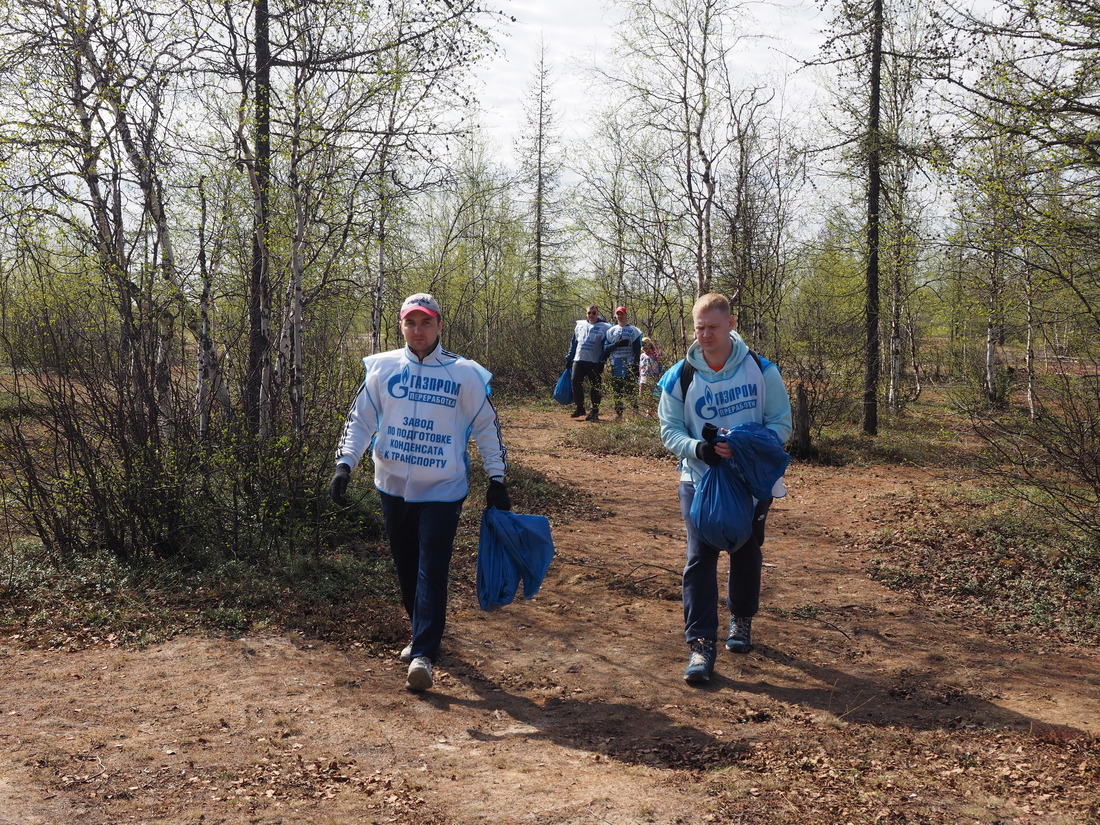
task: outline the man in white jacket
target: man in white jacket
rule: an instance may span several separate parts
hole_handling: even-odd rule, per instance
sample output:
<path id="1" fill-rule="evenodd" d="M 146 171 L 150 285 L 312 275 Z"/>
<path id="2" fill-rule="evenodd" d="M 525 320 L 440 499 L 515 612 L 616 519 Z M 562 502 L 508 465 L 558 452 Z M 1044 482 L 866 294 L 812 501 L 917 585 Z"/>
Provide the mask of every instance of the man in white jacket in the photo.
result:
<path id="1" fill-rule="evenodd" d="M 433 670 L 445 627 L 449 569 L 461 508 L 468 493 L 469 439 L 473 436 L 490 480 L 485 504 L 507 510 L 512 507 L 505 482 L 506 455 L 497 414 L 490 400 L 490 373 L 479 364 L 442 349 L 440 338 L 443 324 L 439 305 L 430 294 L 418 293 L 405 298 L 399 315 L 406 347 L 364 357 L 365 376 L 348 413 L 336 452 L 336 470 L 330 482 L 330 496 L 344 505 L 349 478 L 367 448 L 371 446 L 375 484 L 380 494 L 384 521 L 405 608 L 411 620 L 411 641 L 401 652 L 401 660 L 409 663 L 406 688 L 417 692 L 429 689 L 434 683 Z"/>
<path id="2" fill-rule="evenodd" d="M 627 310 L 625 306 L 620 306 L 615 309 L 616 324 L 610 327 L 605 334 L 604 352 L 611 362 L 611 388 L 617 421 L 622 418 L 627 401 L 635 413 L 638 411 L 638 369 L 641 353 L 642 332 L 627 321 Z"/>
<path id="3" fill-rule="evenodd" d="M 571 371 L 572 386 L 575 409 L 570 417 L 599 421 L 599 408 L 602 398 L 602 373 L 606 356 L 604 351 L 605 337 L 611 325 L 603 320 L 596 305 L 588 305 L 585 318 L 576 322 L 565 364 Z M 586 414 L 584 398 L 584 384 L 589 383 L 591 405 Z"/>

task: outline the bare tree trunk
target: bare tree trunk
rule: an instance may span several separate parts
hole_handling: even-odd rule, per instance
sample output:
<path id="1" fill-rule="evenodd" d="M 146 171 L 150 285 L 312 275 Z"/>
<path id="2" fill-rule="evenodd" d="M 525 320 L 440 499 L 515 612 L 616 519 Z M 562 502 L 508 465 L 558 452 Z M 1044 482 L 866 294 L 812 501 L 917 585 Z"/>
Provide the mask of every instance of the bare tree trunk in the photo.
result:
<path id="1" fill-rule="evenodd" d="M 211 310 L 213 290 L 213 279 L 206 247 L 207 206 L 205 188 L 205 178 L 199 178 L 200 211 L 198 260 L 202 287 L 199 301 L 198 316 L 194 331 L 196 339 L 196 412 L 198 419 L 198 430 L 200 437 L 205 438 L 209 432 L 214 403 L 217 399 L 228 410 L 229 401 L 218 363 L 211 328 Z"/>
<path id="2" fill-rule="evenodd" d="M 273 381 L 276 388 L 287 386 L 292 425 L 296 431 L 301 431 L 305 421 L 303 382 L 303 307 L 304 249 L 306 240 L 310 195 L 308 185 L 300 174 L 302 156 L 300 111 L 296 108 L 293 117 L 288 175 L 289 193 L 293 206 L 294 218 L 289 257 L 289 279 L 286 292 L 286 304 L 275 362 Z M 295 93 L 295 106 L 300 101 L 300 95 Z"/>
<path id="3" fill-rule="evenodd" d="M 991 315 L 987 321 L 985 351 L 985 381 L 987 397 L 991 402 L 996 400 L 996 325 Z"/>
<path id="4" fill-rule="evenodd" d="M 546 201 L 549 196 L 547 175 L 548 125 L 549 103 L 547 95 L 546 43 L 540 41 L 540 47 L 536 72 L 535 98 L 529 118 L 534 129 L 531 161 L 534 187 L 534 258 L 535 306 L 534 310 L 536 330 L 542 328 L 544 305 L 543 287 L 544 275 L 544 255 L 546 239 Z"/>
<path id="5" fill-rule="evenodd" d="M 923 387 L 922 376 L 922 372 L 918 349 L 916 329 L 916 324 L 912 316 L 911 312 L 908 312 L 906 325 L 909 339 L 911 364 L 914 377 L 914 390 L 913 399 L 915 400 L 920 397 Z"/>
<path id="6" fill-rule="evenodd" d="M 985 387 L 987 399 L 992 403 L 996 403 L 998 399 L 996 364 L 996 349 L 999 335 L 998 331 L 999 281 L 997 256 L 995 254 L 991 263 L 990 280 L 990 287 L 988 299 L 988 312 L 985 347 Z"/>
<path id="7" fill-rule="evenodd" d="M 270 260 L 268 244 L 271 146 L 270 129 L 271 62 L 268 0 L 255 0 L 255 16 L 256 74 L 254 84 L 254 114 L 255 155 L 252 167 L 252 179 L 254 190 L 254 216 L 252 261 L 248 293 L 248 315 L 249 345 L 245 395 L 245 418 L 255 434 L 262 438 L 268 434 L 270 423 L 270 342 L 269 338 L 270 316 Z"/>
<path id="8" fill-rule="evenodd" d="M 304 375 L 303 282 L 304 276 L 303 253 L 305 230 L 305 210 L 300 201 L 296 205 L 296 226 L 290 264 L 289 304 L 290 366 L 289 396 L 293 425 L 298 432 L 304 427 L 305 421 Z"/>
<path id="9" fill-rule="evenodd" d="M 384 340 L 382 327 L 383 321 L 384 297 L 384 273 L 382 255 L 379 251 L 376 261 L 372 261 L 371 249 L 367 248 L 363 253 L 368 273 L 374 270 L 371 280 L 371 313 L 370 354 L 382 351 Z M 385 230 L 381 227 L 378 234 L 384 239 Z M 384 225 L 384 217 L 380 217 L 379 222 Z"/>
<path id="10" fill-rule="evenodd" d="M 377 246 L 374 264 L 375 270 L 372 285 L 373 298 L 372 307 L 371 353 L 380 352 L 384 346 L 383 313 L 385 302 L 385 291 L 388 274 L 386 258 L 386 247 L 388 240 L 388 219 L 391 206 L 387 178 L 390 172 L 391 154 L 390 137 L 385 137 L 377 155 L 377 200 L 374 235 Z M 395 133 L 392 107 L 387 122 L 387 134 L 391 136 Z"/>
<path id="11" fill-rule="evenodd" d="M 902 321 L 901 254 L 899 250 L 895 255 L 894 266 L 891 276 L 891 310 L 889 342 L 888 406 L 894 413 L 901 410 L 902 337 L 903 331 Z"/>
<path id="12" fill-rule="evenodd" d="M 1029 416 L 1033 421 L 1037 415 L 1037 399 L 1035 391 L 1034 310 L 1033 280 L 1031 268 L 1025 263 L 1025 280 L 1026 322 L 1027 328 L 1026 335 L 1025 368 Z"/>
<path id="13" fill-rule="evenodd" d="M 808 399 L 804 383 L 800 381 L 796 389 L 796 404 L 794 424 L 794 440 L 792 446 L 792 452 L 799 456 L 808 456 L 812 446 L 811 442 Z"/>
<path id="14" fill-rule="evenodd" d="M 881 144 L 880 121 L 883 20 L 883 0 L 874 0 L 872 15 L 870 98 L 868 135 L 869 149 L 868 155 L 869 175 L 867 206 L 867 231 L 868 253 L 866 287 L 865 328 L 866 333 L 863 430 L 865 434 L 876 435 L 878 425 L 877 394 L 880 370 L 880 351 L 879 248 L 881 169 Z"/>
<path id="15" fill-rule="evenodd" d="M 377 338 L 378 342 L 376 352 L 382 348 L 384 339 L 382 324 L 384 301 L 384 291 L 386 279 L 386 265 L 385 250 L 388 237 L 388 217 L 385 206 L 380 206 L 380 213 L 377 225 L 377 253 L 375 265 L 376 270 L 375 277 L 375 288 L 377 299 L 377 304 L 373 311 L 377 322 Z"/>

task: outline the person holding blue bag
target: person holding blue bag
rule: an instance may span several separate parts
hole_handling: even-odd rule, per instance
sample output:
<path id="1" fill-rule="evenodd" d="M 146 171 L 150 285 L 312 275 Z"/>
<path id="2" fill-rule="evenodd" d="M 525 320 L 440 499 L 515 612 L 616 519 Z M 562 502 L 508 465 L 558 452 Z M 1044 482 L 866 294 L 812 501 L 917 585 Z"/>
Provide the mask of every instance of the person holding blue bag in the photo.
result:
<path id="1" fill-rule="evenodd" d="M 611 325 L 604 321 L 597 306 L 593 304 L 587 307 L 586 318 L 577 321 L 570 342 L 569 350 L 565 358 L 565 368 L 571 372 L 571 391 L 575 408 L 570 418 L 584 418 L 589 421 L 599 421 L 599 408 L 602 398 L 602 374 L 606 357 L 604 350 L 605 336 Z M 585 408 L 585 383 L 589 386 L 591 405 L 587 412 Z"/>
<path id="2" fill-rule="evenodd" d="M 336 468 L 329 485 L 330 497 L 344 506 L 350 476 L 367 450 L 371 449 L 375 485 L 380 493 L 383 518 L 405 609 L 411 621 L 411 640 L 399 655 L 409 665 L 405 687 L 412 691 L 425 691 L 434 685 L 433 670 L 445 628 L 450 563 L 461 510 L 468 493 L 469 441 L 473 437 L 489 480 L 486 496 L 486 507 L 509 511 L 512 505 L 505 481 L 506 455 L 497 414 L 490 399 L 490 373 L 478 363 L 445 350 L 441 344 L 443 321 L 437 300 L 426 292 L 407 296 L 399 312 L 400 328 L 407 346 L 363 358 L 366 373 L 348 413 L 336 451 Z"/>
<path id="3" fill-rule="evenodd" d="M 662 441 L 680 460 L 679 500 L 687 531 L 686 561 L 682 583 L 685 635 L 691 654 L 683 677 L 691 684 L 710 682 L 717 657 L 719 584 L 718 563 L 722 552 L 729 552 L 730 564 L 725 604 L 731 613 L 725 647 L 733 653 L 747 653 L 751 648 L 751 623 L 759 608 L 765 520 L 774 495 L 786 495 L 781 473 L 787 462 L 777 454 L 792 432 L 791 404 L 777 366 L 751 351 L 738 334 L 727 297 L 713 292 L 699 297 L 692 309 L 695 338 L 684 359 L 669 368 L 659 382 L 662 392 L 658 407 Z M 726 461 L 749 487 L 749 504 L 741 503 L 751 520 L 745 540 L 737 547 L 708 544 L 692 516 L 694 499 L 709 470 Z M 770 429 L 760 455 L 775 463 L 760 474 L 757 467 L 739 465 L 760 460 L 752 451 L 760 435 L 746 424 Z M 768 469 L 777 470 L 771 490 L 761 488 L 760 479 L 769 477 Z M 721 510 L 720 503 L 711 502 L 711 510 Z M 736 502 L 730 501 L 728 509 L 736 509 Z M 734 444 L 741 437 L 749 443 Z"/>

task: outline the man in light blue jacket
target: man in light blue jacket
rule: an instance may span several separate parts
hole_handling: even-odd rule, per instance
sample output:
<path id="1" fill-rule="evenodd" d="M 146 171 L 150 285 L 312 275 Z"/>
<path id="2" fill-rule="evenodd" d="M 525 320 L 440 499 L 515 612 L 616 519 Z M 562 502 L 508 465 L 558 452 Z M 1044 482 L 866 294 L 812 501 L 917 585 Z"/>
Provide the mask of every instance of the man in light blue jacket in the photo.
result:
<path id="1" fill-rule="evenodd" d="M 740 424 L 754 422 L 772 430 L 783 444 L 790 437 L 792 420 L 789 397 L 776 365 L 754 354 L 736 332 L 728 298 L 713 292 L 699 297 L 692 309 L 695 337 L 684 359 L 666 371 L 660 382 L 662 393 L 658 406 L 662 440 L 666 447 L 680 458 L 679 497 L 688 535 L 683 584 L 685 636 L 692 651 L 683 677 L 690 683 L 708 683 L 715 664 L 718 633 L 718 559 L 724 549 L 707 545 L 696 532 L 690 514 L 694 493 L 706 470 L 733 455 L 729 445 L 713 438 L 714 429 L 731 429 Z M 731 551 L 726 603 L 731 613 L 726 648 L 734 653 L 747 653 L 751 648 L 751 622 L 759 607 L 765 518 L 772 498 L 755 501 L 752 535 L 742 546 Z M 786 492 L 780 478 L 772 492 L 780 497 Z"/>
<path id="2" fill-rule="evenodd" d="M 450 561 L 462 505 L 468 493 L 469 441 L 473 436 L 489 479 L 485 504 L 509 511 L 511 504 L 505 481 L 506 455 L 497 414 L 490 400 L 490 373 L 477 363 L 442 349 L 440 338 L 443 326 L 439 305 L 431 295 L 419 292 L 405 299 L 399 316 L 406 347 L 364 357 L 365 377 L 350 408 L 336 451 L 336 470 L 330 482 L 330 496 L 343 505 L 350 476 L 367 449 L 371 448 L 375 485 L 380 492 L 383 516 L 405 608 L 411 620 L 411 641 L 399 655 L 409 666 L 405 688 L 421 692 L 434 685 L 433 664 L 437 658 L 445 626 Z"/>

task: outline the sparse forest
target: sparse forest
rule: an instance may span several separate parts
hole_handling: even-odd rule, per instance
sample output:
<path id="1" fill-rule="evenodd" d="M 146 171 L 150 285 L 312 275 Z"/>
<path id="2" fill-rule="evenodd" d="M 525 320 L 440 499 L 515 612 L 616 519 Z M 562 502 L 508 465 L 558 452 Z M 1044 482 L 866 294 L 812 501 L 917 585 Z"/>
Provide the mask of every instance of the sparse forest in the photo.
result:
<path id="1" fill-rule="evenodd" d="M 276 823 L 659 823 L 1093 825 L 1100 822 L 1096 643 L 1100 623 L 1100 4 L 1070 0 L 821 0 L 822 48 L 789 75 L 741 60 L 760 10 L 737 0 L 605 0 L 616 21 L 611 57 L 588 70 L 592 104 L 583 141 L 568 139 L 555 89 L 561 58 L 546 43 L 516 83 L 525 105 L 511 157 L 483 136 L 477 74 L 516 22 L 510 1 L 0 0 L 0 658 L 9 676 L 0 681 L 0 825 L 139 822 Z M 760 649 L 737 666 L 722 658 L 713 692 L 684 689 L 678 610 L 682 518 L 665 483 L 673 474 L 653 418 L 586 424 L 549 403 L 574 322 L 586 305 L 623 306 L 671 365 L 691 341 L 690 305 L 706 291 L 728 294 L 747 343 L 780 366 L 796 412 L 790 499 L 772 509 Z M 399 301 L 417 291 L 439 298 L 445 346 L 488 367 L 509 447 L 509 482 L 519 508 L 551 517 L 559 553 L 538 603 L 482 616 L 471 601 L 477 501 L 466 500 L 454 577 L 453 622 L 435 696 L 419 703 L 393 690 L 393 654 L 404 628 L 368 471 L 348 507 L 334 507 L 325 490 L 338 431 L 369 354 L 397 347 Z"/>
<path id="2" fill-rule="evenodd" d="M 0 312 L 5 426 L 1 435 L 6 513 L 60 558 L 106 549 L 121 558 L 174 555 L 193 541 L 263 556 L 301 541 L 301 518 L 311 519 L 333 428 L 358 378 L 358 357 L 395 344 L 395 303 L 410 290 L 431 290 L 448 310 L 447 345 L 488 365 L 501 393 L 542 394 L 553 380 L 570 323 L 583 303 L 632 306 L 632 319 L 674 359 L 687 346 L 686 306 L 711 289 L 732 296 L 744 338 L 783 366 L 802 419 L 795 450 L 808 456 L 823 427 L 854 421 L 874 435 L 881 406 L 895 416 L 932 386 L 978 422 L 988 441 L 1079 527 L 1092 533 L 1097 494 L 1096 233 L 1094 20 L 1079 4 L 1002 4 L 981 18 L 949 4 L 831 3 L 826 45 L 805 72 L 822 79 L 813 113 L 799 110 L 779 77 L 746 76 L 732 60 L 747 31 L 746 9 L 726 0 L 623 0 L 613 62 L 589 78 L 599 100 L 586 146 L 565 146 L 554 105 L 554 65 L 545 48 L 528 79 L 518 168 L 509 169 L 477 135 L 471 69 L 490 54 L 509 17 L 474 2 L 226 6 L 187 3 L 6 3 L 0 41 L 4 128 L 0 140 Z M 219 513 L 217 529 L 188 522 L 194 512 Z"/>
<path id="3" fill-rule="evenodd" d="M 444 309 L 444 345 L 487 366 L 500 404 L 547 426 L 523 405 L 546 403 L 584 305 L 630 306 L 630 321 L 656 340 L 668 366 L 681 357 L 691 339 L 690 304 L 705 291 L 729 295 L 743 339 L 781 368 L 796 412 L 791 454 L 816 469 L 846 460 L 909 465 L 910 451 L 966 451 L 967 469 L 1042 523 L 1025 531 L 1033 564 L 1073 570 L 1073 584 L 1043 608 L 1050 614 L 1100 598 L 1100 6 L 1068 0 L 999 0 L 972 6 L 950 0 L 822 0 L 823 46 L 790 77 L 739 61 L 739 49 L 758 34 L 750 5 L 732 0 L 605 0 L 617 22 L 611 60 L 589 69 L 588 137 L 571 143 L 555 93 L 559 57 L 546 44 L 516 83 L 525 104 L 511 162 L 480 131 L 476 74 L 516 22 L 509 1 L 429 0 L 216 3 L 212 0 L 0 0 L 0 582 L 0 629 L 48 650 L 89 634 L 32 627 L 40 610 L 103 599 L 95 636 L 139 646 L 177 634 L 167 617 L 192 597 L 191 626 L 237 634 L 263 621 L 348 644 L 385 644 L 394 595 L 385 579 L 378 513 L 368 493 L 349 509 L 334 509 L 325 491 L 339 425 L 362 376 L 361 357 L 400 345 L 396 310 L 407 293 L 431 291 Z M 878 819 L 870 802 L 851 822 L 1100 822 L 1100 805 L 1083 789 L 1100 774 L 1094 750 L 1034 758 L 1089 766 L 1060 773 L 1069 819 L 953 819 L 960 810 Z M 514 474 L 518 501 L 565 523 L 598 508 L 519 460 Z M 663 460 L 653 423 L 640 417 L 578 448 Z M 920 539 L 898 536 L 894 550 L 909 563 L 876 560 L 877 579 L 916 588 Z M 417 819 L 415 793 L 404 786 L 392 821 L 487 822 L 472 817 Z M 801 823 L 848 821 L 837 806 L 825 817 L 735 820 Z M 138 589 L 166 602 L 130 604 Z M 333 628 L 354 618 L 362 635 Z M 723 766 L 748 763 L 723 750 Z M 1096 640 L 1092 624 L 1071 639 Z M 977 558 L 1001 558 L 984 544 Z"/>

